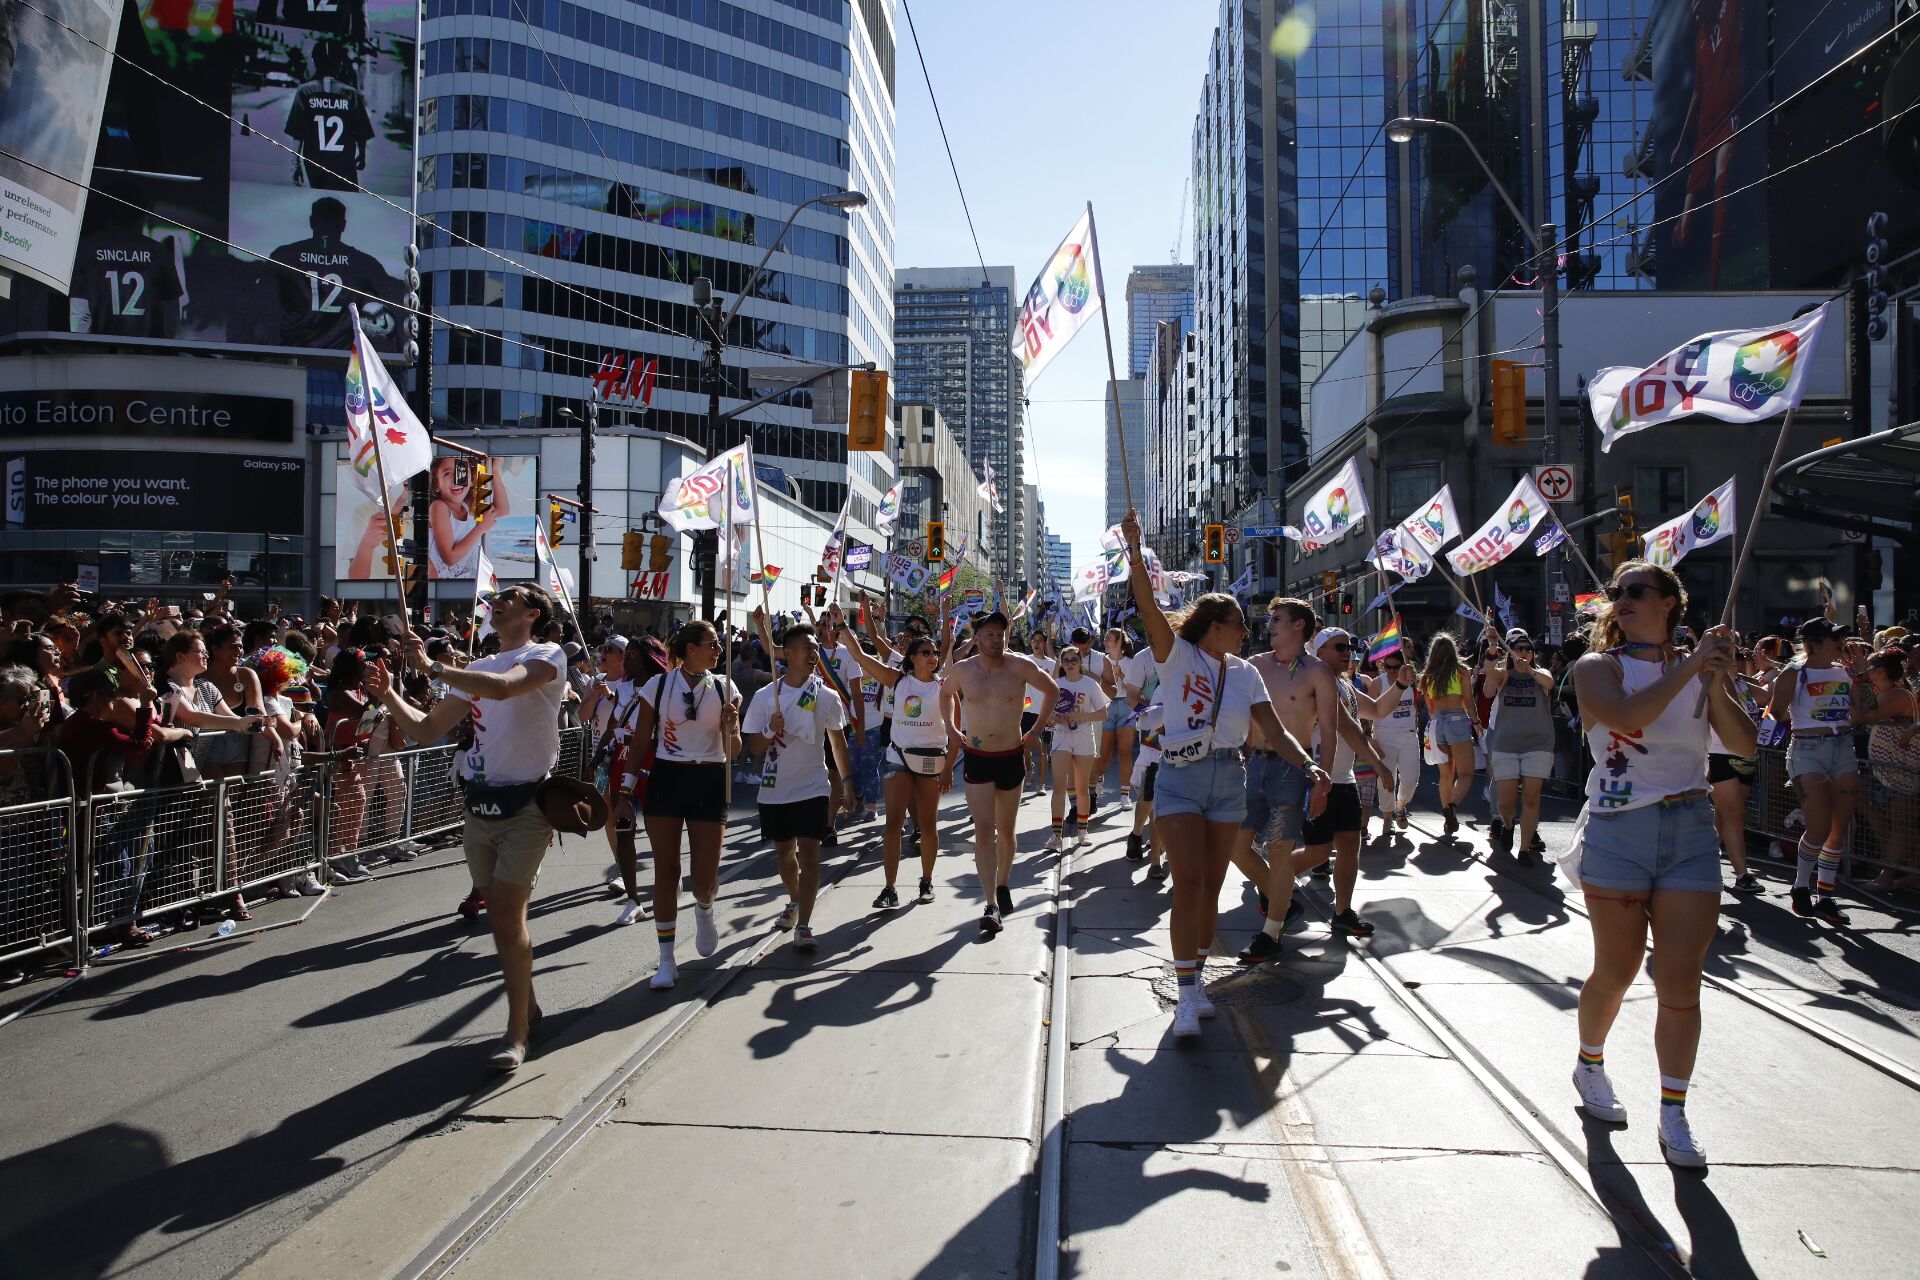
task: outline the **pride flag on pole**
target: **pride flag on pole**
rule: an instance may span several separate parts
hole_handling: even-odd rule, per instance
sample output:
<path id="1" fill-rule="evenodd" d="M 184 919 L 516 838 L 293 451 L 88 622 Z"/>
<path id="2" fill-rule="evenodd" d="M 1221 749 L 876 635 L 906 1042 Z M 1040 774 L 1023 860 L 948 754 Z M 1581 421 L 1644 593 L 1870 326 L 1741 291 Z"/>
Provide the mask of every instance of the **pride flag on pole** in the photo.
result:
<path id="1" fill-rule="evenodd" d="M 1603 595 L 1597 592 L 1575 594 L 1574 605 L 1576 612 L 1590 616 L 1597 614 L 1598 610 L 1604 599 Z"/>
<path id="2" fill-rule="evenodd" d="M 1704 498 L 1688 512 L 1649 531 L 1643 538 L 1646 559 L 1652 564 L 1670 567 L 1677 564 L 1692 550 L 1733 536 L 1737 520 L 1735 509 L 1735 479 L 1731 478 Z"/>
<path id="3" fill-rule="evenodd" d="M 1369 644 L 1367 658 L 1369 662 L 1377 662 L 1402 648 L 1403 634 L 1400 617 L 1396 614 L 1387 627 L 1375 636 Z"/>
<path id="4" fill-rule="evenodd" d="M 1104 296 L 1090 202 L 1077 223 L 1030 286 L 1017 317 L 1012 349 L 1023 368 L 1025 385 L 1029 388 L 1077 332 L 1101 312 Z"/>
<path id="5" fill-rule="evenodd" d="M 938 577 L 936 584 L 938 590 L 943 593 L 951 589 L 957 575 L 958 564 L 951 564 Z"/>

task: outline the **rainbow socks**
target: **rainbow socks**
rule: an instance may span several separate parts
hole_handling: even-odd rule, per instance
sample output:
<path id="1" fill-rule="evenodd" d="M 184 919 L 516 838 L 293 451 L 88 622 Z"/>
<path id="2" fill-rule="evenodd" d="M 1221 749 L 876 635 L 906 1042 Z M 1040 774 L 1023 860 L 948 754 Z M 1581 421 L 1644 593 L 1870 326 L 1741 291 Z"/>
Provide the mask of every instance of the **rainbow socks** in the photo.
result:
<path id="1" fill-rule="evenodd" d="M 1811 887 L 1816 864 L 1821 852 L 1818 847 L 1809 845 L 1803 835 L 1797 845 L 1796 854 L 1796 870 L 1793 887 L 1803 889 Z"/>
<path id="2" fill-rule="evenodd" d="M 656 935 L 663 961 L 671 961 L 674 952 L 677 929 L 677 919 L 660 920 L 656 919 Z"/>
<path id="3" fill-rule="evenodd" d="M 1839 866 L 1842 855 L 1841 851 L 1830 847 L 1820 849 L 1817 858 L 1816 887 L 1821 894 L 1830 894 L 1834 891 Z"/>
<path id="4" fill-rule="evenodd" d="M 1593 1046 L 1583 1044 L 1579 1045 L 1579 1065 L 1583 1067 L 1604 1068 L 1604 1057 L 1603 1046 Z"/>
<path id="5" fill-rule="evenodd" d="M 1661 1087 L 1661 1107 L 1685 1108 L 1689 1079 L 1661 1075 L 1660 1079 Z"/>
<path id="6" fill-rule="evenodd" d="M 1184 997 L 1189 990 L 1193 988 L 1196 980 L 1198 964 L 1196 960 L 1175 960 L 1175 966 L 1177 983 Z"/>
<path id="7" fill-rule="evenodd" d="M 1053 839 L 1057 842 L 1061 842 L 1064 836 L 1066 824 L 1062 821 L 1057 820 L 1052 822 L 1051 827 Z"/>

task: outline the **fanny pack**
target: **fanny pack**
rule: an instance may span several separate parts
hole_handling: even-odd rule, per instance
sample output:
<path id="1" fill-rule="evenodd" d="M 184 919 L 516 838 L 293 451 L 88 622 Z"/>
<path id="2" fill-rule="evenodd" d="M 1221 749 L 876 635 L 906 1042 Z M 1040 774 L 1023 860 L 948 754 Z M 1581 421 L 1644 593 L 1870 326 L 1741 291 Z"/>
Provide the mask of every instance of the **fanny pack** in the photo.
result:
<path id="1" fill-rule="evenodd" d="M 912 747 L 892 743 L 892 748 L 902 766 L 909 771 L 922 776 L 937 776 L 943 772 L 948 754 L 944 749 Z"/>
<path id="2" fill-rule="evenodd" d="M 544 780 L 503 785 L 492 785 L 470 779 L 465 782 L 463 802 L 468 813 L 474 817 L 492 820 L 504 820 L 517 816 L 534 798 L 536 791 Z"/>
<path id="3" fill-rule="evenodd" d="M 1212 753 L 1214 734 L 1223 701 L 1226 677 L 1226 663 L 1223 655 L 1221 659 L 1212 714 L 1204 730 L 1194 739 L 1175 745 L 1162 745 L 1162 762 L 1175 767 L 1196 762 Z"/>

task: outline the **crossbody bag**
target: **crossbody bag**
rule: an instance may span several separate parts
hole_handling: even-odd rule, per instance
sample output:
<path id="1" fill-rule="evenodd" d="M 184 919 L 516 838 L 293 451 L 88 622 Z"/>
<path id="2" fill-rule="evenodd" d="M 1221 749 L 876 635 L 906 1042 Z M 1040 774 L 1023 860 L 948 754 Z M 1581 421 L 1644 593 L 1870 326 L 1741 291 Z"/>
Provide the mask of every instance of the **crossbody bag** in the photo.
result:
<path id="1" fill-rule="evenodd" d="M 1214 733 L 1224 699 L 1227 666 L 1224 654 L 1221 658 L 1212 713 L 1207 725 L 1200 735 L 1188 742 L 1173 746 L 1162 746 L 1162 763 L 1177 767 L 1195 762 L 1208 756 L 1213 750 Z"/>

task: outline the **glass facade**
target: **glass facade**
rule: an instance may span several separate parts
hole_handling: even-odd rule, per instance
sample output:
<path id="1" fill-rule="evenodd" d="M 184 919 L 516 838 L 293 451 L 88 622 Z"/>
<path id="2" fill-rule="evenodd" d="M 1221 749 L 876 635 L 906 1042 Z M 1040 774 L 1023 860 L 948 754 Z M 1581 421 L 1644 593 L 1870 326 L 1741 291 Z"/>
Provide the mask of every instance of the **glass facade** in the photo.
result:
<path id="1" fill-rule="evenodd" d="M 751 432 L 758 455 L 790 477 L 805 504 L 834 516 L 852 488 L 855 525 L 866 524 L 891 479 L 891 464 L 848 469 L 844 427 L 812 425 L 810 393 L 797 391 L 708 437 L 699 320 L 690 302 L 693 279 L 705 276 L 729 306 L 800 203 L 847 189 L 865 193 L 868 205 L 850 213 L 816 205 L 801 210 L 733 324 L 721 372 L 724 402 L 754 395 L 746 370 L 795 362 L 892 366 L 894 55 L 890 5 L 864 0 L 427 0 L 423 33 L 421 211 L 438 229 L 422 254 L 423 291 L 446 318 L 480 333 L 433 332 L 433 415 L 461 425 L 574 428 L 557 410 L 579 407 L 601 362 L 611 356 L 657 362 L 658 384 L 642 424 L 723 449 Z"/>
<path id="2" fill-rule="evenodd" d="M 1034 518 L 1025 509 L 1022 377 L 1011 348 L 1014 283 L 1013 267 L 989 267 L 984 283 L 978 268 L 901 268 L 894 281 L 895 398 L 932 404 L 957 437 L 970 465 L 982 475 L 991 463 L 1004 510 L 994 540 L 994 573 L 1010 583 L 1026 577 L 1017 549 L 1032 540 L 1018 536 Z"/>
<path id="3" fill-rule="evenodd" d="M 1144 509 L 1147 474 L 1146 444 L 1149 412 L 1148 386 L 1145 378 L 1130 378 L 1109 384 L 1110 392 L 1105 408 L 1106 428 L 1104 439 L 1106 454 L 1105 476 L 1106 520 L 1109 526 L 1116 524 L 1123 518 L 1129 504 L 1128 488 L 1131 484 L 1132 505 Z M 1119 429 L 1116 434 L 1114 418 L 1114 399 L 1116 392 L 1119 406 Z M 1124 455 L 1115 446 L 1116 438 L 1123 443 Z"/>
<path id="4" fill-rule="evenodd" d="M 1190 330 L 1194 321 L 1193 267 L 1182 264 L 1133 267 L 1127 281 L 1129 377 L 1137 379 L 1147 376 L 1159 324 L 1164 321 L 1177 321 Z"/>

